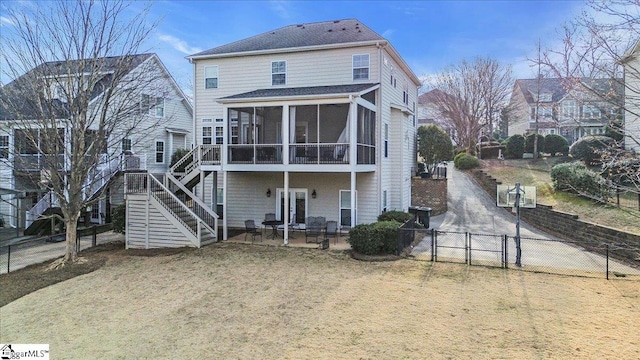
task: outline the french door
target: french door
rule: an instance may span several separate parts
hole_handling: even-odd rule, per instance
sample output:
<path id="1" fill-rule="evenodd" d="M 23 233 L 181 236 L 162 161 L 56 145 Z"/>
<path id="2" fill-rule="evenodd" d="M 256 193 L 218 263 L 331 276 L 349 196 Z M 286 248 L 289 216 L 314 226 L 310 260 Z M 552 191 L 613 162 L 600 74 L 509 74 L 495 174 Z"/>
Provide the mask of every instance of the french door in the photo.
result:
<path id="1" fill-rule="evenodd" d="M 304 228 L 305 220 L 308 209 L 307 199 L 308 189 L 293 188 L 289 188 L 289 214 L 288 218 L 290 223 L 297 224 Z M 284 221 L 286 217 L 282 215 L 285 213 L 285 207 L 284 196 L 285 192 L 283 188 L 278 188 L 277 193 L 278 205 L 276 211 L 276 215 L 277 219 Z"/>

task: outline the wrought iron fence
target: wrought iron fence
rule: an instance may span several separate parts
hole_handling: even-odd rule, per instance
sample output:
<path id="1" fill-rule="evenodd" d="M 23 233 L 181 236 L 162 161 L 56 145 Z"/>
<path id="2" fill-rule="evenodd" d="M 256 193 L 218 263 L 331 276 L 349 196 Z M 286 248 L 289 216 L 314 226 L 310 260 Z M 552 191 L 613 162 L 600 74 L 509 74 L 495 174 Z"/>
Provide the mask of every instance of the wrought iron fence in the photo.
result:
<path id="1" fill-rule="evenodd" d="M 25 241 L 15 242 L 8 241 L 0 244 L 0 274 L 11 272 L 31 265 L 36 264 L 57 258 L 64 255 L 66 250 L 65 233 L 56 235 L 31 239 Z M 87 228 L 83 237 L 79 232 L 76 247 L 78 251 L 109 242 L 117 241 L 118 236 L 98 236 L 98 227 Z"/>
<path id="2" fill-rule="evenodd" d="M 555 239 L 520 237 L 520 258 L 518 259 L 518 250 L 515 236 L 437 230 L 423 231 L 416 233 L 414 229 L 400 228 L 400 232 L 412 233 L 421 237 L 422 242 L 414 248 L 411 254 L 417 259 L 438 262 L 446 262 L 519 269 L 525 271 L 552 273 L 578 276 L 599 277 L 604 275 L 608 279 L 612 277 L 640 279 L 640 246 L 626 243 L 607 243 L 596 241 L 587 243 Z"/>

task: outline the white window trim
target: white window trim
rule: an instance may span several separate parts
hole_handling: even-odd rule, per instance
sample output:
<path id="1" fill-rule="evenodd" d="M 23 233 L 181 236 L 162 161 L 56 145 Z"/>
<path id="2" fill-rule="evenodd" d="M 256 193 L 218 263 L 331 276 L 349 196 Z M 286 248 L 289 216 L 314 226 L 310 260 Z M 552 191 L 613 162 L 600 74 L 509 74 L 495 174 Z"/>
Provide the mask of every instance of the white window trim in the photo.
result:
<path id="1" fill-rule="evenodd" d="M 287 85 L 287 73 L 288 65 L 286 60 L 279 60 L 275 61 L 271 61 L 271 85 L 274 86 L 282 86 Z M 284 62 L 285 66 L 285 68 L 284 72 L 273 72 L 273 64 L 276 63 L 282 63 L 280 62 Z M 284 74 L 284 83 L 280 84 L 274 84 L 274 75 L 282 75 L 280 74 Z"/>
<path id="2" fill-rule="evenodd" d="M 351 200 L 349 203 L 349 207 L 342 207 L 342 197 L 344 192 L 351 194 L 351 190 L 340 189 L 339 191 L 338 218 L 339 220 L 337 225 L 342 226 L 342 210 L 351 210 Z M 356 198 L 355 204 L 355 208 L 356 220 L 357 218 L 358 200 L 357 191 L 356 189 L 355 194 Z M 347 225 L 345 226 L 349 226 L 351 225 Z"/>
<path id="3" fill-rule="evenodd" d="M 129 151 L 133 151 L 133 143 L 131 138 L 123 138 L 121 142 L 121 151 Z M 125 141 L 128 141 L 129 149 L 127 149 L 125 150 Z"/>
<path id="4" fill-rule="evenodd" d="M 11 146 L 11 143 L 10 145 L 11 140 L 9 136 L 10 135 L 0 135 L 0 138 L 6 138 L 6 145 L 4 145 L 0 146 L 0 152 L 4 151 L 2 150 L 6 151 L 6 157 L 2 156 L 0 159 L 8 159 L 10 154 L 9 148 L 10 150 Z"/>
<path id="5" fill-rule="evenodd" d="M 166 145 L 165 141 L 160 139 L 156 139 L 154 142 L 154 162 L 157 164 L 163 164 L 167 161 L 165 159 L 166 157 Z M 162 143 L 162 161 L 160 162 L 157 161 L 157 156 L 159 152 L 158 153 L 157 147 L 158 143 Z"/>
<path id="6" fill-rule="evenodd" d="M 207 128 L 211 129 L 211 135 L 205 137 L 212 139 L 210 140 L 212 141 L 208 144 L 214 144 L 214 130 L 215 130 L 213 125 L 208 125 L 206 126 L 202 126 L 201 137 L 201 144 L 205 145 L 204 139 L 205 139 L 204 131 L 206 127 Z"/>
<path id="7" fill-rule="evenodd" d="M 153 107 L 152 106 L 153 112 L 153 116 L 154 114 L 156 118 L 164 118 L 165 114 L 165 106 L 166 102 L 164 97 L 155 97 L 155 103 Z M 158 115 L 158 110 L 159 108 L 158 103 L 159 105 L 158 99 L 161 99 L 162 101 L 162 107 L 161 105 L 162 110 L 162 114 L 160 115 Z"/>
<path id="8" fill-rule="evenodd" d="M 383 154 L 384 158 L 388 158 L 389 150 L 389 124 L 387 123 L 383 123 Z"/>
<path id="9" fill-rule="evenodd" d="M 352 80 L 355 81 L 366 81 L 370 79 L 371 72 L 370 69 L 370 54 L 356 54 L 352 55 Z M 356 57 L 360 57 L 361 56 L 367 56 L 367 65 L 365 66 L 357 66 L 359 67 L 354 66 L 354 62 Z M 354 75 L 354 70 L 359 69 L 363 69 L 366 68 L 367 70 L 367 77 L 365 78 L 360 78 L 356 79 Z"/>
<path id="10" fill-rule="evenodd" d="M 204 82 L 203 86 L 205 90 L 211 89 L 215 89 L 219 88 L 219 81 L 220 83 L 219 74 L 219 66 L 217 65 L 211 65 L 209 66 L 204 66 L 203 72 L 204 78 Z M 208 88 L 207 85 L 207 78 L 208 80 L 207 73 L 207 69 L 211 69 L 215 68 L 216 73 L 216 77 L 208 77 L 212 79 L 216 78 L 216 85 L 217 86 Z"/>
<path id="11" fill-rule="evenodd" d="M 224 126 L 220 125 L 213 127 L 213 131 L 212 134 L 213 140 L 212 144 L 221 145 L 223 144 L 224 140 Z M 221 131 L 221 135 L 216 135 L 218 134 L 217 130 L 220 129 Z M 220 139 L 220 141 L 218 144 L 218 139 Z"/>

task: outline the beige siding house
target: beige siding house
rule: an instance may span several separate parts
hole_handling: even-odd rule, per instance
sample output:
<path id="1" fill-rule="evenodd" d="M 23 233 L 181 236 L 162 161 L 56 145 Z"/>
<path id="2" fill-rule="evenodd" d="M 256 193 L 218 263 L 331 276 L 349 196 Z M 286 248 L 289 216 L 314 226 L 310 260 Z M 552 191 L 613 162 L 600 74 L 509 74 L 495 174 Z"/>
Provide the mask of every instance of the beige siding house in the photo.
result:
<path id="1" fill-rule="evenodd" d="M 606 127 L 615 121 L 620 120 L 620 111 L 622 95 L 622 88 L 620 79 L 590 78 L 570 79 L 548 78 L 538 79 L 517 79 L 514 85 L 510 102 L 511 112 L 509 117 L 508 132 L 509 136 L 517 134 L 525 135 L 535 132 L 536 125 L 540 134 L 546 135 L 557 134 L 564 136 L 570 144 L 586 135 L 600 135 L 605 133 Z"/>
<path id="2" fill-rule="evenodd" d="M 421 82 L 388 41 L 354 18 L 288 26 L 188 56 L 194 71 L 194 121 L 195 147 L 167 176 L 172 186 L 183 187 L 178 193 L 208 205 L 207 216 L 211 219 L 191 228 L 195 247 L 204 243 L 201 229 L 206 228 L 205 235 L 215 234 L 218 239 L 226 239 L 230 228 L 244 228 L 246 219 L 260 225 L 267 213 L 273 213 L 281 224 L 285 244 L 289 242 L 290 228 L 305 229 L 308 216 L 320 216 L 347 229 L 357 224 L 374 222 L 379 214 L 387 210 L 407 210 L 410 204 L 411 177 L 415 163 L 417 90 Z M 222 229 L 221 234 L 217 232 L 218 222 Z"/>

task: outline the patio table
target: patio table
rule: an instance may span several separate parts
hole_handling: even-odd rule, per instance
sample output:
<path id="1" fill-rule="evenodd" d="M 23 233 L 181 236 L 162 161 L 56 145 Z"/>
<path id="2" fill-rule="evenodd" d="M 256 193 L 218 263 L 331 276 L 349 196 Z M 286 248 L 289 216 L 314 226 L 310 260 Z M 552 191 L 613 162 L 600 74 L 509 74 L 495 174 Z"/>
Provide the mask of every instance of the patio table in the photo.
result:
<path id="1" fill-rule="evenodd" d="M 278 227 L 284 224 L 284 222 L 280 220 L 266 220 L 262 222 L 263 225 L 272 227 L 272 232 L 266 237 L 270 237 L 274 240 L 278 235 L 279 237 L 278 231 Z"/>

